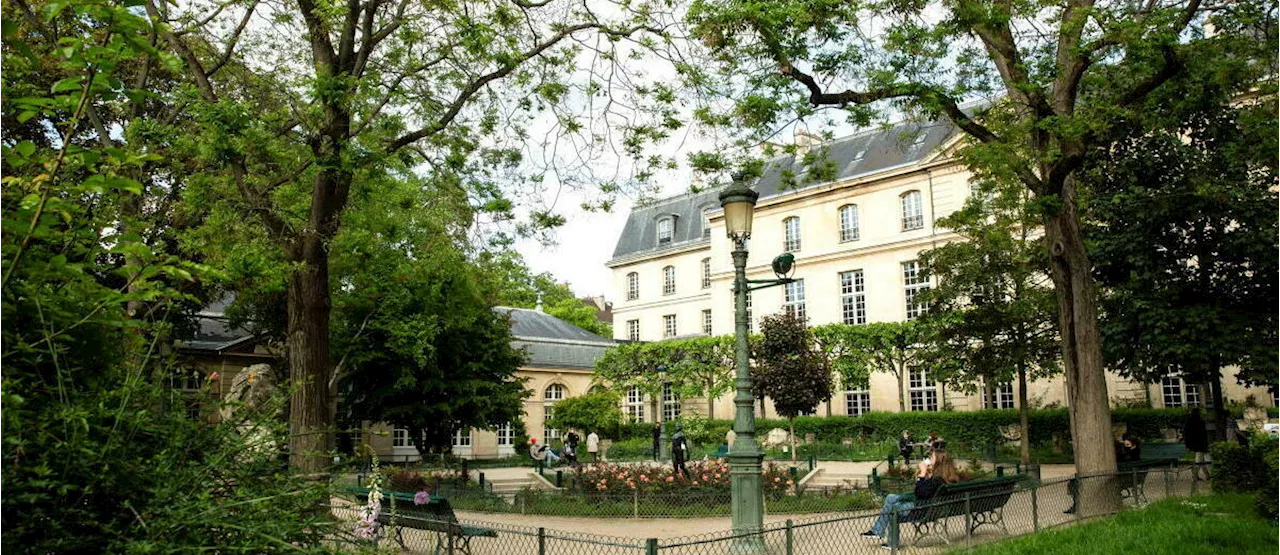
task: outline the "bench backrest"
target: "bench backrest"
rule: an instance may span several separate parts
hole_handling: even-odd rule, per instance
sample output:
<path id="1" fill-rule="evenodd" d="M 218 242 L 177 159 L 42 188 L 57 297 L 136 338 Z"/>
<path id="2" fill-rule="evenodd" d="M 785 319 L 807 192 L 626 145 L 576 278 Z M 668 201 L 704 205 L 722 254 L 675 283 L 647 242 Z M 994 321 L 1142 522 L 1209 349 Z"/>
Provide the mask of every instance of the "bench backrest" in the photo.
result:
<path id="1" fill-rule="evenodd" d="M 967 509 L 971 513 L 987 512 L 1002 507 L 1008 502 L 1020 479 L 1016 476 L 1010 476 L 941 485 L 934 497 L 923 503 L 921 507 L 911 511 L 906 519 L 910 521 L 931 521 L 952 516 L 963 515 Z M 963 503 L 967 495 L 969 499 L 968 507 Z"/>
<path id="2" fill-rule="evenodd" d="M 1185 443 L 1152 443 L 1141 445 L 1141 460 L 1153 460 L 1178 459 L 1185 453 L 1186 449 Z"/>
<path id="3" fill-rule="evenodd" d="M 393 513 L 397 515 L 441 522 L 457 523 L 457 518 L 448 500 L 443 497 L 432 496 L 429 503 L 418 505 L 414 503 L 413 495 L 400 492 L 384 492 L 383 497 L 384 514 Z M 368 490 L 356 491 L 357 498 L 361 504 L 367 503 L 368 497 Z"/>

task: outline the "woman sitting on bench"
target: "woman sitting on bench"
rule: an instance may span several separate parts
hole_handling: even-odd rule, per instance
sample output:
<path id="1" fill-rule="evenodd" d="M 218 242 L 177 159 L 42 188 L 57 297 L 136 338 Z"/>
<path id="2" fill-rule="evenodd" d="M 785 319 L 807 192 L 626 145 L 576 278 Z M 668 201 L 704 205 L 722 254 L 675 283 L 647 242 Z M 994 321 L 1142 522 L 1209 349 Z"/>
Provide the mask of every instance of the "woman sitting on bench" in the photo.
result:
<path id="1" fill-rule="evenodd" d="M 904 495 L 892 494 L 887 495 L 880 513 L 871 530 L 864 532 L 861 536 L 885 538 L 889 527 L 891 514 L 896 511 L 901 519 L 918 504 L 926 502 L 933 497 L 944 483 L 956 483 L 960 481 L 959 475 L 954 462 L 945 449 L 936 448 L 929 457 L 920 462 L 917 473 L 917 480 L 914 490 L 914 497 Z M 882 543 L 881 547 L 889 548 L 889 543 Z"/>

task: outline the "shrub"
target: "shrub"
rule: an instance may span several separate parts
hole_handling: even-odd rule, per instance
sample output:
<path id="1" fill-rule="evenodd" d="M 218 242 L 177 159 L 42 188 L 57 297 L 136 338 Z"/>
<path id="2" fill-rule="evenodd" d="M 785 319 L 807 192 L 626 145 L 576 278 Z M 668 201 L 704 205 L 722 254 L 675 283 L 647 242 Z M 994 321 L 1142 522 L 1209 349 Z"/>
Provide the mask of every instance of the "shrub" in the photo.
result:
<path id="1" fill-rule="evenodd" d="M 387 490 L 394 492 L 416 492 L 425 490 L 427 486 L 427 481 L 420 473 L 407 470 L 402 470 L 391 475 L 387 483 Z"/>
<path id="2" fill-rule="evenodd" d="M 1211 445 L 1213 488 L 1215 492 L 1227 492 L 1256 493 L 1255 507 L 1260 515 L 1273 520 L 1277 519 L 1277 482 L 1280 470 L 1277 466 L 1278 446 L 1277 441 L 1267 436 L 1255 437 L 1246 447 L 1234 442 L 1221 442 Z"/>

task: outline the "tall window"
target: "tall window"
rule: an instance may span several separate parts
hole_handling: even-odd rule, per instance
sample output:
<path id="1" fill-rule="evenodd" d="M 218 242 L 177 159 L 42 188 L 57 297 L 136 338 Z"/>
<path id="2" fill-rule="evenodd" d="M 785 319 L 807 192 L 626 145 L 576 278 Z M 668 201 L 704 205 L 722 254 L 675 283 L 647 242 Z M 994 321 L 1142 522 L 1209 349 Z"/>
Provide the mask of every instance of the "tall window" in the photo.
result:
<path id="1" fill-rule="evenodd" d="M 470 428 L 465 430 L 457 430 L 453 436 L 453 447 L 470 447 L 472 444 L 472 432 Z"/>
<path id="2" fill-rule="evenodd" d="M 996 384 L 990 393 L 985 387 L 983 390 L 983 404 L 984 408 L 995 409 L 1015 409 L 1014 390 L 1012 383 Z"/>
<path id="3" fill-rule="evenodd" d="M 663 421 L 670 421 L 680 418 L 681 412 L 680 399 L 673 390 L 670 384 L 664 384 L 662 398 Z"/>
<path id="4" fill-rule="evenodd" d="M 923 228 L 923 216 L 922 199 L 920 191 L 912 190 L 901 195 L 902 215 L 902 230 L 907 231 Z"/>
<path id="5" fill-rule="evenodd" d="M 904 285 L 906 316 L 907 320 L 915 319 L 925 311 L 925 305 L 917 300 L 918 295 L 930 288 L 928 280 L 922 274 L 920 264 L 916 261 L 902 262 Z"/>
<path id="6" fill-rule="evenodd" d="M 677 336 L 677 328 L 676 315 L 663 315 L 664 325 L 664 338 L 669 338 Z"/>
<path id="7" fill-rule="evenodd" d="M 631 341 L 640 341 L 640 325 L 639 320 L 627 320 L 627 338 Z"/>
<path id="8" fill-rule="evenodd" d="M 860 237 L 859 222 L 859 215 L 857 205 L 845 205 L 839 208 L 840 232 L 840 242 L 858 241 Z"/>
<path id="9" fill-rule="evenodd" d="M 843 324 L 867 324 L 867 315 L 864 278 L 862 269 L 838 273 L 841 291 L 842 315 Z"/>
<path id="10" fill-rule="evenodd" d="M 711 279 L 711 258 L 704 258 L 702 261 L 702 277 L 701 286 L 703 289 L 707 289 L 711 287 L 712 280 Z"/>
<path id="11" fill-rule="evenodd" d="M 510 422 L 508 422 L 501 425 L 497 430 L 497 442 L 498 446 L 513 446 L 514 444 L 515 433 L 514 428 Z"/>
<path id="12" fill-rule="evenodd" d="M 672 218 L 668 217 L 659 220 L 657 226 L 657 240 L 659 245 L 669 244 L 672 240 L 673 235 L 674 221 Z"/>
<path id="13" fill-rule="evenodd" d="M 712 313 L 711 309 L 703 309 L 702 312 L 702 329 L 703 333 L 707 335 L 711 335 L 712 331 Z"/>
<path id="14" fill-rule="evenodd" d="M 870 411 L 870 392 L 866 389 L 858 390 L 845 390 L 845 396 L 846 416 L 860 416 Z"/>
<path id="15" fill-rule="evenodd" d="M 1174 376 L 1167 376 L 1161 380 L 1162 393 L 1165 407 L 1188 407 L 1201 406 L 1198 385 L 1185 382 L 1182 378 Z"/>
<path id="16" fill-rule="evenodd" d="M 561 436 L 561 430 L 551 427 L 546 424 L 554 418 L 554 403 L 565 398 L 566 388 L 560 384 L 550 384 L 544 391 L 544 425 L 543 440 L 545 445 L 551 445 L 553 440 L 558 440 Z"/>
<path id="17" fill-rule="evenodd" d="M 754 333 L 754 322 L 752 310 L 753 302 L 752 297 L 752 293 L 749 289 L 746 293 L 746 314 L 748 333 Z M 736 328 L 736 321 L 735 323 L 735 330 Z"/>
<path id="18" fill-rule="evenodd" d="M 937 390 L 934 382 L 927 376 L 927 372 L 922 369 L 913 367 L 908 368 L 909 376 L 910 411 L 938 411 Z"/>
<path id="19" fill-rule="evenodd" d="M 714 208 L 709 207 L 703 209 L 701 214 L 702 218 L 701 222 L 702 224 L 702 237 L 706 238 L 711 236 L 711 226 L 710 222 L 711 214 L 714 210 Z"/>
<path id="20" fill-rule="evenodd" d="M 793 252 L 801 249 L 801 242 L 800 221 L 798 217 L 792 216 L 783 220 L 784 228 L 784 252 Z"/>
<path id="21" fill-rule="evenodd" d="M 639 284 L 638 273 L 632 272 L 627 274 L 627 300 L 636 300 L 639 296 Z"/>
<path id="22" fill-rule="evenodd" d="M 638 387 L 632 387 L 627 391 L 626 404 L 626 414 L 631 422 L 640 423 L 645 422 L 645 410 L 644 395 Z"/>
<path id="23" fill-rule="evenodd" d="M 676 290 L 675 274 L 675 270 L 673 266 L 667 266 L 663 268 L 663 295 L 669 295 L 674 294 Z"/>
<path id="24" fill-rule="evenodd" d="M 798 279 L 785 285 L 784 298 L 784 310 L 802 320 L 806 319 L 804 279 Z"/>

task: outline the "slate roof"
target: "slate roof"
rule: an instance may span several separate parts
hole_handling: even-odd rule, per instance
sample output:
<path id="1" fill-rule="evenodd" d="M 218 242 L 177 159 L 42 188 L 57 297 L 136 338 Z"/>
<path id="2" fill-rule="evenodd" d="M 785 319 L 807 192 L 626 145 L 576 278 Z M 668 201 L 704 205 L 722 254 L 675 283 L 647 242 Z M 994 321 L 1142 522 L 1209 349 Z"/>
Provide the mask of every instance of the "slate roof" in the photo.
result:
<path id="1" fill-rule="evenodd" d="M 213 302 L 201 309 L 196 315 L 196 331 L 194 337 L 181 339 L 178 343 L 179 347 L 192 350 L 209 351 L 223 351 L 252 340 L 255 336 L 252 332 L 243 327 L 233 327 L 225 316 L 225 310 L 235 298 L 229 295 L 221 299 Z"/>
<path id="2" fill-rule="evenodd" d="M 513 346 L 523 349 L 529 357 L 526 365 L 532 367 L 543 367 L 593 369 L 597 360 L 616 343 L 538 310 L 495 306 L 494 311 L 509 315 L 512 322 Z"/>
<path id="3" fill-rule="evenodd" d="M 848 137 L 814 145 L 813 149 L 826 149 L 827 160 L 833 163 L 836 171 L 835 181 L 846 180 L 919 162 L 938 149 L 944 142 L 958 131 L 952 123 L 945 121 L 905 122 L 886 129 L 877 129 L 861 132 Z M 612 257 L 614 261 L 650 253 L 686 247 L 709 241 L 703 234 L 701 213 L 704 208 L 719 208 L 718 189 L 670 197 L 632 210 L 617 243 Z M 750 186 L 760 193 L 761 200 L 829 183 L 803 183 L 804 168 L 798 166 L 793 155 L 788 154 L 771 160 L 765 167 L 762 177 Z M 669 215 L 676 215 L 672 241 L 659 247 L 656 230 L 658 220 Z M 783 171 L 791 170 L 799 185 L 783 191 Z"/>

